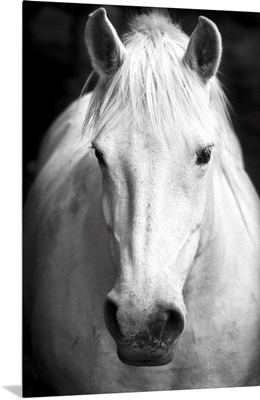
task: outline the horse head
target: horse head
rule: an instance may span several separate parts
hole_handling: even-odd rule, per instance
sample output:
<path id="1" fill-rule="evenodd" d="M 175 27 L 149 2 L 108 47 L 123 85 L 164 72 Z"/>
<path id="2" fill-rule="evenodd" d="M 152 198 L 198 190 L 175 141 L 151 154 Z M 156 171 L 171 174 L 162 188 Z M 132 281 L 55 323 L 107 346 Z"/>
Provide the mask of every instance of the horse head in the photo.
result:
<path id="1" fill-rule="evenodd" d="M 86 42 L 93 67 L 100 78 L 91 106 L 98 115 L 95 124 L 95 133 L 92 143 L 102 175 L 103 183 L 103 211 L 110 239 L 112 259 L 117 273 L 116 284 L 107 295 L 104 307 L 106 325 L 117 345 L 119 358 L 126 364 L 141 366 L 153 366 L 167 364 L 172 360 L 177 343 L 185 329 L 186 319 L 186 310 L 183 294 L 183 288 L 191 267 L 208 240 L 210 221 L 212 217 L 213 198 L 212 175 L 217 119 L 212 110 L 210 88 L 210 82 L 214 81 L 221 57 L 221 38 L 216 26 L 205 17 L 201 17 L 190 39 L 158 15 L 154 17 L 153 26 L 147 25 L 145 17 L 137 30 L 133 25 L 131 34 L 122 42 L 106 16 L 105 10 L 101 8 L 90 15 L 86 28 Z"/>

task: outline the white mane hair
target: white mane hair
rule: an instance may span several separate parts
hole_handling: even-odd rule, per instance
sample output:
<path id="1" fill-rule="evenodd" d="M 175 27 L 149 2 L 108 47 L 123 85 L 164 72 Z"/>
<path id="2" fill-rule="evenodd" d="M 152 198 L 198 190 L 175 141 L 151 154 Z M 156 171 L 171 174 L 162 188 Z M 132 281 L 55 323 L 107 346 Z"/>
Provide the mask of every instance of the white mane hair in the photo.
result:
<path id="1" fill-rule="evenodd" d="M 167 140 L 177 140 L 184 139 L 185 143 L 189 144 L 189 135 L 195 133 L 199 134 L 201 128 L 215 133 L 213 140 L 222 142 L 232 131 L 230 123 L 226 97 L 217 78 L 213 76 L 207 84 L 209 96 L 205 95 L 204 84 L 196 73 L 183 65 L 183 57 L 189 41 L 189 37 L 181 31 L 178 25 L 173 24 L 167 15 L 155 12 L 149 14 L 135 17 L 130 25 L 130 32 L 122 39 L 127 53 L 125 61 L 115 74 L 108 79 L 101 77 L 94 91 L 85 120 L 83 131 L 90 130 L 92 138 L 106 126 L 110 128 L 116 127 L 119 123 L 124 124 L 124 131 L 140 132 L 144 134 L 165 135 Z"/>

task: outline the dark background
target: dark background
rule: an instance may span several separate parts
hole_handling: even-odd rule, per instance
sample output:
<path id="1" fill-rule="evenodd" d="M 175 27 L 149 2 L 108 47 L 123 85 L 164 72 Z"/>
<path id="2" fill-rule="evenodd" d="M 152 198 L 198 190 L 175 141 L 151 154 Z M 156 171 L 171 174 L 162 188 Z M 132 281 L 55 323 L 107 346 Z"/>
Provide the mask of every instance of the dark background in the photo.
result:
<path id="1" fill-rule="evenodd" d="M 23 193 L 25 199 L 35 174 L 35 165 L 41 141 L 46 130 L 57 115 L 63 111 L 65 107 L 78 98 L 91 69 L 89 58 L 84 43 L 84 31 L 88 14 L 97 9 L 97 5 L 23 1 L 23 178 L 24 188 Z M 196 26 L 199 15 L 203 15 L 213 20 L 217 25 L 222 36 L 223 44 L 223 54 L 219 77 L 225 88 L 226 93 L 233 107 L 234 112 L 232 117 L 236 132 L 242 145 L 247 170 L 259 193 L 260 189 L 259 169 L 260 165 L 260 23 L 260 17 L 258 13 L 178 9 L 167 9 L 174 21 L 180 23 L 184 31 L 190 35 Z M 127 21 L 131 16 L 144 12 L 148 8 L 140 7 L 106 6 L 108 17 L 121 37 L 127 29 Z"/>

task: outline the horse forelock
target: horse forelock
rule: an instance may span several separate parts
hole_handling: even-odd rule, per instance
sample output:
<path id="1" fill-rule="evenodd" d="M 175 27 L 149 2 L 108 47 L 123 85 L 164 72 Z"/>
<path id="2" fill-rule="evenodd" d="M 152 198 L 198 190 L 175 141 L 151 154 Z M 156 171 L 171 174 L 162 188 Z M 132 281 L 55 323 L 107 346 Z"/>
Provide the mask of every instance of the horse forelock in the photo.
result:
<path id="1" fill-rule="evenodd" d="M 200 130 L 208 131 L 210 135 L 217 134 L 214 138 L 209 137 L 206 141 L 226 139 L 226 133 L 231 131 L 227 108 L 226 98 L 217 78 L 213 77 L 208 84 L 208 96 L 206 96 L 203 84 L 198 76 L 183 64 L 183 58 L 189 39 L 177 25 L 172 24 L 168 17 L 157 13 L 153 13 L 148 15 L 138 16 L 131 22 L 130 32 L 122 39 L 128 54 L 123 64 L 116 73 L 107 81 L 101 77 L 93 95 L 83 129 L 90 128 L 93 136 L 108 125 L 112 128 L 123 122 L 125 131 L 134 132 L 138 131 L 146 133 L 166 136 L 166 140 L 183 139 L 188 146 L 191 138 L 187 135 L 195 132 L 199 135 Z"/>
<path id="2" fill-rule="evenodd" d="M 180 45 L 186 48 L 188 41 L 188 36 L 184 33 L 182 31 L 179 25 L 176 23 L 173 24 L 166 10 L 159 11 L 155 11 L 145 14 L 140 15 L 133 18 L 129 25 L 130 27 L 130 36 L 138 32 L 142 33 L 149 36 L 151 33 L 155 33 L 159 31 L 160 33 L 168 35 Z M 125 36 L 127 39 L 128 35 Z"/>

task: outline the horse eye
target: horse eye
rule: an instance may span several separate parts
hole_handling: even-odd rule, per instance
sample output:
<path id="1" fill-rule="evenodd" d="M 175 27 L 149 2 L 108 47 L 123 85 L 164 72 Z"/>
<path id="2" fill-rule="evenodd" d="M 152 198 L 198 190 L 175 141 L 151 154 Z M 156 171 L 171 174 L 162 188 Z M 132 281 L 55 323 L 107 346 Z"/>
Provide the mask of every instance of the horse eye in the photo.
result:
<path id="1" fill-rule="evenodd" d="M 196 164 L 200 166 L 202 166 L 208 163 L 210 159 L 213 145 L 210 145 L 200 150 L 196 153 L 197 157 Z"/>
<path id="2" fill-rule="evenodd" d="M 100 151 L 92 145 L 93 150 L 94 148 L 96 158 L 97 158 L 100 164 L 104 166 L 106 165 L 104 159 L 104 157 L 101 151 Z"/>
<path id="3" fill-rule="evenodd" d="M 101 164 L 105 166 L 105 163 L 104 158 L 102 153 L 96 149 L 95 150 L 95 155 L 99 162 Z"/>

